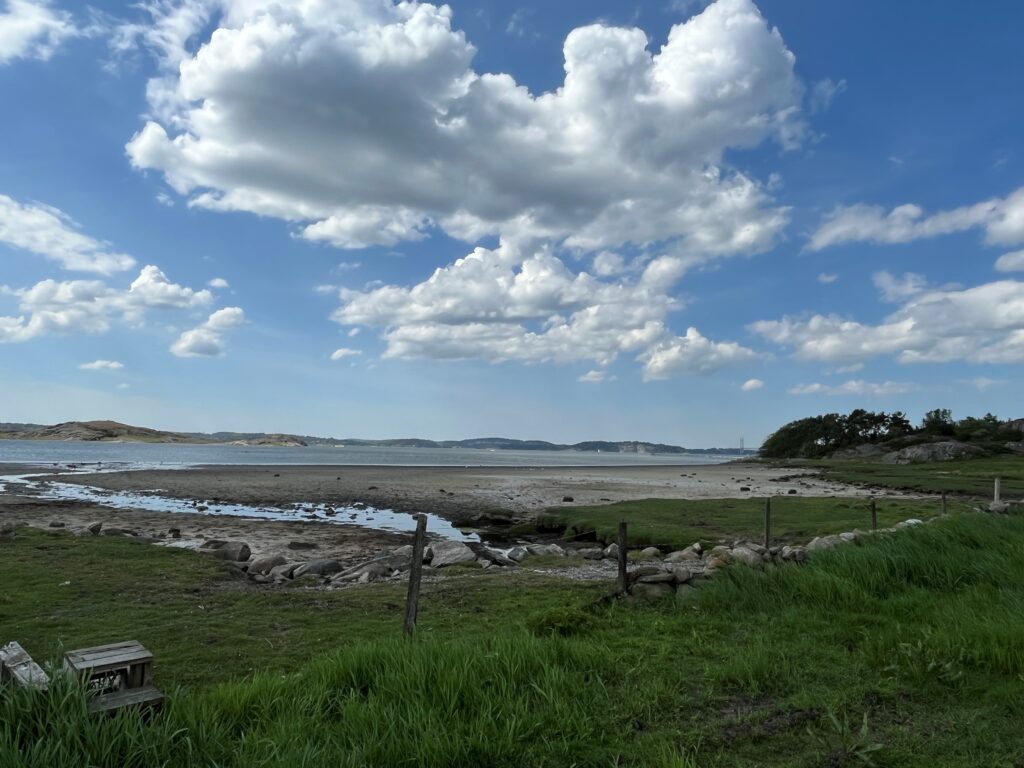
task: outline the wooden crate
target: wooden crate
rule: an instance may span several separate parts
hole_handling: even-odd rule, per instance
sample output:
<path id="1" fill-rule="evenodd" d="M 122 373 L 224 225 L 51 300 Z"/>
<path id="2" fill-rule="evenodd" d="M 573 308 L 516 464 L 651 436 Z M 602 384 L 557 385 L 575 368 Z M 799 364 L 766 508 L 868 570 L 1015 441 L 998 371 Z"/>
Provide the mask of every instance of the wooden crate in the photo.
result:
<path id="1" fill-rule="evenodd" d="M 91 711 L 112 711 L 125 707 L 148 707 L 157 706 L 163 701 L 163 695 L 153 684 L 153 655 L 136 640 L 107 645 L 70 651 L 65 654 L 65 668 L 88 681 L 95 695 L 90 700 L 89 707 Z"/>

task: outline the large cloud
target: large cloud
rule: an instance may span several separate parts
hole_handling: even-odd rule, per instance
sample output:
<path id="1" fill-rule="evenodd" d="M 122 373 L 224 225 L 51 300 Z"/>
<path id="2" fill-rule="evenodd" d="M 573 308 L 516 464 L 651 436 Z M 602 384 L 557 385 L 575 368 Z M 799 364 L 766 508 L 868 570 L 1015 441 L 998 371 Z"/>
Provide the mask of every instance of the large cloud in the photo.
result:
<path id="1" fill-rule="evenodd" d="M 812 236 L 808 247 L 813 251 L 844 243 L 863 241 L 888 244 L 902 243 L 979 228 L 984 229 L 986 242 L 993 244 L 1011 244 L 1024 242 L 1024 186 L 1004 198 L 998 198 L 929 215 L 918 205 L 904 204 L 887 211 L 883 207 L 860 204 L 838 208 L 829 214 Z"/>
<path id="2" fill-rule="evenodd" d="M 79 232 L 70 218 L 58 209 L 37 203 L 23 204 L 0 193 L 0 243 L 31 252 L 57 262 L 64 268 L 70 270 L 109 273 L 133 268 L 135 261 L 130 256 L 113 251 L 108 243 L 101 242 Z"/>
<path id="3" fill-rule="evenodd" d="M 686 23 L 675 26 L 662 50 L 652 53 L 642 30 L 595 25 L 574 29 L 564 42 L 565 82 L 559 89 L 535 96 L 506 74 L 480 74 L 470 67 L 475 48 L 452 25 L 449 7 L 387 0 L 183 0 L 150 4 L 156 21 L 125 36 L 142 36 L 165 62 L 164 74 L 150 82 L 148 94 L 154 116 L 127 146 L 136 167 L 156 170 L 194 205 L 268 215 L 296 223 L 302 237 L 351 248 L 423 238 L 436 226 L 469 242 L 491 233 L 522 241 L 544 238 L 589 251 L 624 244 L 667 244 L 690 261 L 769 249 L 789 218 L 756 180 L 726 167 L 722 157 L 729 148 L 750 148 L 772 138 L 786 148 L 795 145 L 806 130 L 798 113 L 804 90 L 793 71 L 794 57 L 749 0 L 720 0 Z M 184 47 L 191 34 L 203 43 L 194 54 Z"/>
<path id="4" fill-rule="evenodd" d="M 834 362 L 862 360 L 878 356 L 894 356 L 903 363 L 966 361 L 977 363 L 1024 363 L 1024 282 L 1005 280 L 965 289 L 932 290 L 915 295 L 878 325 L 865 324 L 833 315 L 757 322 L 750 327 L 769 341 L 793 349 L 799 359 Z"/>
<path id="5" fill-rule="evenodd" d="M 52 9 L 49 0 L 6 0 L 0 11 L 0 66 L 16 58 L 48 59 L 64 40 L 80 34 L 69 13 Z"/>
<path id="6" fill-rule="evenodd" d="M 680 303 L 668 292 L 685 268 L 681 259 L 668 255 L 649 262 L 632 277 L 608 283 L 585 271 L 572 272 L 561 259 L 544 250 L 521 260 L 508 245 L 495 250 L 477 248 L 473 253 L 447 267 L 436 269 L 429 279 L 410 288 L 388 285 L 363 291 L 341 290 L 343 304 L 333 317 L 343 325 L 380 327 L 387 345 L 384 356 L 402 358 L 422 357 L 448 359 L 478 358 L 495 362 L 512 360 L 524 362 L 594 362 L 607 366 L 621 354 L 634 354 L 645 364 L 645 378 L 662 378 L 681 373 L 708 373 L 725 365 L 751 359 L 754 353 L 736 344 L 711 342 L 691 328 L 685 337 L 673 337 L 664 319 Z"/>
<path id="7" fill-rule="evenodd" d="M 195 290 L 173 283 L 156 266 L 146 266 L 126 290 L 117 290 L 98 280 L 55 281 L 46 279 L 26 289 L 16 289 L 0 286 L 0 292 L 17 297 L 21 313 L 19 317 L 0 316 L 0 342 L 24 342 L 44 335 L 62 333 L 101 333 L 109 330 L 113 321 L 122 320 L 131 323 L 141 323 L 148 310 L 181 310 L 205 306 L 214 299 L 208 290 Z"/>

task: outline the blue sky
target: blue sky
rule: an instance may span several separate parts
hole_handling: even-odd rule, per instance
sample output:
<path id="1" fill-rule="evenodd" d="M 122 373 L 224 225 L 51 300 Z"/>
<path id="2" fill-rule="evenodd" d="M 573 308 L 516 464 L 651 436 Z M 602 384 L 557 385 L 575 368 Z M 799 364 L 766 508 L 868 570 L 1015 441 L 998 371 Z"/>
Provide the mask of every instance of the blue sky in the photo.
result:
<path id="1" fill-rule="evenodd" d="M 0 1 L 0 422 L 108 418 L 167 429 L 281 431 L 340 436 L 453 438 L 488 435 L 559 440 L 642 439 L 698 446 L 754 444 L 783 422 L 803 415 L 861 407 L 906 411 L 914 419 L 932 407 L 1016 417 L 1024 338 L 1024 196 L 1019 4 L 821 3 L 718 1 L 394 4 L 387 0 L 153 0 L 141 2 Z"/>

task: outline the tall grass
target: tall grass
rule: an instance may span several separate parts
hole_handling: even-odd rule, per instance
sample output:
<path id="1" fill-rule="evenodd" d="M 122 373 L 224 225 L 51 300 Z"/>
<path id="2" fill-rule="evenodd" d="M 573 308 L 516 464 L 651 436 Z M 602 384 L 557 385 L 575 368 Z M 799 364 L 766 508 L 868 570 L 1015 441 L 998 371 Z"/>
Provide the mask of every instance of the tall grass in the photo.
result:
<path id="1" fill-rule="evenodd" d="M 879 766 L 1014 766 L 1024 752 L 1020 720 L 1024 713 L 1024 519 L 970 515 L 958 516 L 816 555 L 809 564 L 756 570 L 730 567 L 702 587 L 689 604 L 637 609 L 623 604 L 582 613 L 571 606 L 495 627 L 490 639 L 459 639 L 457 632 L 351 643 L 285 675 L 264 673 L 199 691 L 171 691 L 166 709 L 147 720 L 132 712 L 107 718 L 88 715 L 81 687 L 59 678 L 47 695 L 0 687 L 0 764 L 3 768 L 245 766 L 454 766 L 735 766 L 836 764 L 836 754 L 868 754 Z M 843 750 L 833 749 L 830 722 L 843 724 Z"/>

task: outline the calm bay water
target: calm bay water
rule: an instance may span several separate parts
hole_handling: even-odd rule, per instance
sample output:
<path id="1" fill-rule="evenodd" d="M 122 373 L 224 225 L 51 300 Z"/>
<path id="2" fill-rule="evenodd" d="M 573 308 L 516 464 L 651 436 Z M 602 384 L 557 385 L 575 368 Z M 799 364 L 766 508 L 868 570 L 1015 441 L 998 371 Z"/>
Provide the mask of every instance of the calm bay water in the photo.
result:
<path id="1" fill-rule="evenodd" d="M 80 463 L 126 464 L 133 468 L 161 466 L 172 467 L 195 465 L 341 465 L 438 466 L 500 466 L 517 467 L 682 465 L 723 463 L 738 456 L 725 454 L 661 454 L 655 455 L 561 451 L 526 451 L 430 448 L 358 447 L 337 447 L 315 446 L 296 448 L 218 445 L 75 442 L 0 440 L 0 462 L 35 464 L 57 464 Z"/>

